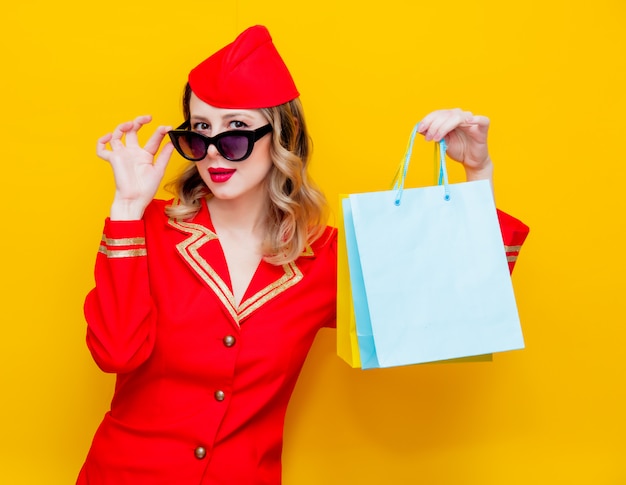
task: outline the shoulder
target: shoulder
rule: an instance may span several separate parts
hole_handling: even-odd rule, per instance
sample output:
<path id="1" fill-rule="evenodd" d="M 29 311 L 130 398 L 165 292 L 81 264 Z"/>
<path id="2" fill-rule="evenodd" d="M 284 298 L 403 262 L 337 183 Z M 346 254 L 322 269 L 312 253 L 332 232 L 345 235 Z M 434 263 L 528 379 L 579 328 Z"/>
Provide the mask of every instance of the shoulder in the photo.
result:
<path id="1" fill-rule="evenodd" d="M 337 240 L 337 229 L 330 226 L 326 226 L 326 227 L 319 237 L 312 243 L 310 244 L 310 248 L 314 253 L 317 251 L 319 252 L 331 250 L 336 252 Z"/>
<path id="2" fill-rule="evenodd" d="M 524 241 L 529 233 L 530 230 L 528 226 L 518 219 L 499 209 L 497 211 L 498 220 L 505 244 L 510 244 L 521 245 Z"/>
<path id="3" fill-rule="evenodd" d="M 336 262 L 337 252 L 337 229 L 328 225 L 316 240 L 310 243 L 302 254 L 301 258 L 311 259 L 320 261 L 335 260 Z"/>

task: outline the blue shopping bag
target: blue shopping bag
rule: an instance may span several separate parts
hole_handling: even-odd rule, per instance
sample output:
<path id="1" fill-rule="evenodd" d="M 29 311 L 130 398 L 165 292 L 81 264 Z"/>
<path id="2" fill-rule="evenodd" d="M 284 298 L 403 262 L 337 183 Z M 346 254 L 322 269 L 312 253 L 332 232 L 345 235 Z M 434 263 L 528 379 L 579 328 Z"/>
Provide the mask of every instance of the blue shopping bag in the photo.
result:
<path id="1" fill-rule="evenodd" d="M 489 182 L 482 181 L 448 184 L 445 164 L 445 144 L 442 144 L 440 160 L 440 185 L 404 190 L 404 181 L 416 132 L 414 128 L 410 141 L 400 179 L 395 190 L 350 195 L 342 203 L 342 207 L 356 330 L 362 368 L 389 367 L 454 359 L 524 348 L 524 342 L 495 206 Z"/>

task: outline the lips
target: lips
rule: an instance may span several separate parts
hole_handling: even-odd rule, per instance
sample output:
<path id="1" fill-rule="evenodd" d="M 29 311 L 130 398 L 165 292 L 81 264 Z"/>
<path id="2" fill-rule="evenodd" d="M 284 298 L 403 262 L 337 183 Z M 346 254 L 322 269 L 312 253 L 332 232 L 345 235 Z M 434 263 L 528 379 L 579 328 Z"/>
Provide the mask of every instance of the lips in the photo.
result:
<path id="1" fill-rule="evenodd" d="M 237 169 L 218 168 L 209 168 L 208 171 L 212 182 L 217 183 L 223 183 L 229 180 L 235 172 Z"/>

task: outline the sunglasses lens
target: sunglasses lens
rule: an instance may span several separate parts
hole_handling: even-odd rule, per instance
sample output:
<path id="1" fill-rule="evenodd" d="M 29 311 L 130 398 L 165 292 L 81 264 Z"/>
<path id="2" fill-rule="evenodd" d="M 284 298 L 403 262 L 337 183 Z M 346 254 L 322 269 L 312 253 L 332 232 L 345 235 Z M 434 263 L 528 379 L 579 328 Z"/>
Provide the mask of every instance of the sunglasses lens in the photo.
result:
<path id="1" fill-rule="evenodd" d="M 245 136 L 236 134 L 228 135 L 221 138 L 218 142 L 220 152 L 227 160 L 236 161 L 243 159 L 248 152 L 250 140 Z"/>
<path id="2" fill-rule="evenodd" d="M 206 146 L 202 138 L 192 132 L 188 132 L 178 136 L 178 144 L 182 153 L 187 157 L 195 160 L 204 158 L 206 154 Z"/>

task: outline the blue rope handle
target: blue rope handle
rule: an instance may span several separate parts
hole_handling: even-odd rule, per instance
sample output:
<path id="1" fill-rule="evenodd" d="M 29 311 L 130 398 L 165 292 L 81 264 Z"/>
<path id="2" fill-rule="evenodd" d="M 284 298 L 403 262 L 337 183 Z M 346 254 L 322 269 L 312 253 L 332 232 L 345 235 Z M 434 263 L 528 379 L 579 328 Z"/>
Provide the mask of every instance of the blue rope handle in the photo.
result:
<path id="1" fill-rule="evenodd" d="M 396 175 L 396 181 L 393 188 L 397 191 L 394 203 L 397 207 L 400 205 L 409 164 L 411 158 L 414 141 L 419 124 L 416 124 L 412 131 L 406 151 L 403 159 Z M 444 200 L 449 201 L 450 195 L 446 162 L 446 158 L 447 144 L 443 138 L 439 143 L 435 145 L 435 157 L 437 153 L 437 149 L 439 149 L 439 176 L 438 185 L 444 185 Z"/>
<path id="2" fill-rule="evenodd" d="M 418 123 L 413 129 L 411 134 L 407 148 L 402 162 L 399 168 L 399 172 L 397 175 L 397 179 L 394 185 L 394 190 L 397 190 L 395 201 L 395 205 L 398 206 L 400 205 L 401 199 L 403 193 L 405 181 L 412 152 L 414 141 L 419 125 Z"/>
<path id="3" fill-rule="evenodd" d="M 450 194 L 446 162 L 446 157 L 447 145 L 444 139 L 443 139 L 438 143 L 439 147 L 439 153 L 440 157 L 439 164 L 439 178 L 438 185 L 442 185 L 442 180 L 444 187 L 444 200 L 449 201 L 450 199 Z"/>

